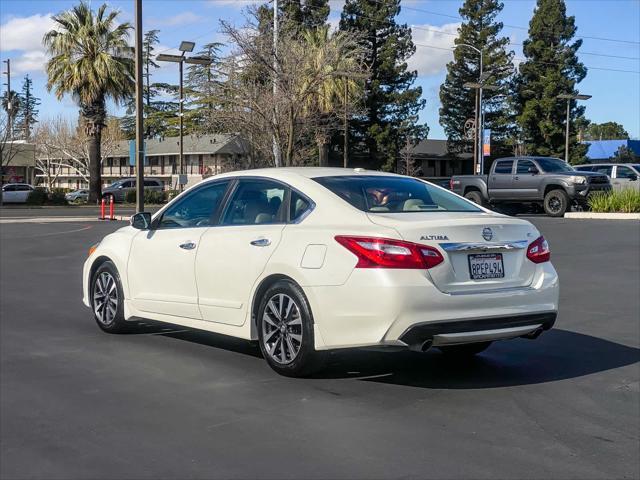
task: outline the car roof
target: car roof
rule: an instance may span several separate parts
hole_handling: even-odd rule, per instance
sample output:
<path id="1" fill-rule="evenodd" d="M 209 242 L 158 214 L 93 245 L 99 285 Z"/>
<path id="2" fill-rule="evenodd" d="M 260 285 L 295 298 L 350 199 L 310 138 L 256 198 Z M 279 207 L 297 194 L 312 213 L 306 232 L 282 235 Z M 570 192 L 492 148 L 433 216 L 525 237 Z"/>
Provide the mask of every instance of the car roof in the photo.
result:
<path id="1" fill-rule="evenodd" d="M 578 165 L 574 166 L 577 168 L 581 167 L 598 166 L 613 166 L 617 165 L 630 166 L 638 165 L 638 163 L 627 162 L 627 163 L 602 162 L 597 162 L 599 163 L 591 163 Z"/>
<path id="2" fill-rule="evenodd" d="M 234 171 L 216 175 L 210 178 L 220 179 L 219 178 L 247 176 L 261 176 L 283 180 L 295 177 L 314 178 L 332 176 L 349 176 L 365 175 L 369 176 L 373 175 L 378 176 L 398 176 L 397 174 L 363 169 L 361 168 L 343 168 L 321 167 L 273 167 L 268 168 Z"/>

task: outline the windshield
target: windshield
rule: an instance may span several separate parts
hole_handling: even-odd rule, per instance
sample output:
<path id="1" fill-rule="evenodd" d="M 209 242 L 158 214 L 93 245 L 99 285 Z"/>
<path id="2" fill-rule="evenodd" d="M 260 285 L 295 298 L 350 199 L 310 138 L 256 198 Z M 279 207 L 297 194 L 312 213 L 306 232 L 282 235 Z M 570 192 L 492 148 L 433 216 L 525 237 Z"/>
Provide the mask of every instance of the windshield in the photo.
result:
<path id="1" fill-rule="evenodd" d="M 568 164 L 562 160 L 555 158 L 536 158 L 537 163 L 539 164 L 543 171 L 548 173 L 563 172 L 571 172 L 576 170 Z"/>
<path id="2" fill-rule="evenodd" d="M 359 176 L 334 176 L 313 178 L 319 183 L 341 198 L 362 211 L 375 213 L 432 212 L 444 211 L 457 212 L 482 212 L 475 205 L 451 193 L 427 183 L 409 177 L 379 176 Z"/>

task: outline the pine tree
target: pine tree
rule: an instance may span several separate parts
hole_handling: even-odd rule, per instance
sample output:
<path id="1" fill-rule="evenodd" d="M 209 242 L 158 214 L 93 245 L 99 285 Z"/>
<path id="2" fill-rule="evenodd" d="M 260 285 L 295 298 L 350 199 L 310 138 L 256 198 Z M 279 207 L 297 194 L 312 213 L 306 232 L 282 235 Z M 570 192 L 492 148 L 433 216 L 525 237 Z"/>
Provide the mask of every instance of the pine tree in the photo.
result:
<path id="1" fill-rule="evenodd" d="M 213 42 L 204 45 L 202 50 L 198 51 L 195 56 L 211 60 L 211 64 L 192 64 L 188 66 L 185 82 L 185 96 L 190 99 L 189 106 L 190 111 L 185 116 L 185 121 L 195 133 L 214 133 L 219 130 L 215 117 L 215 113 L 220 82 L 218 67 L 220 60 L 219 51 L 224 44 Z"/>
<path id="2" fill-rule="evenodd" d="M 143 49 L 142 56 L 144 81 L 143 92 L 146 109 L 151 109 L 151 99 L 157 95 L 157 90 L 155 90 L 151 84 L 151 68 L 157 69 L 159 66 L 154 60 L 155 57 L 154 52 L 154 46 L 158 44 L 159 40 L 158 35 L 160 31 L 156 29 L 145 32 L 143 39 Z"/>
<path id="3" fill-rule="evenodd" d="M 472 143 L 466 139 L 465 124 L 467 120 L 476 118 L 476 90 L 463 87 L 466 82 L 478 83 L 480 76 L 480 57 L 478 53 L 464 44 L 473 46 L 483 51 L 483 73 L 488 76 L 483 83 L 499 87 L 496 91 L 483 90 L 483 104 L 485 115 L 485 128 L 491 129 L 492 139 L 497 141 L 504 140 L 508 135 L 513 119 L 504 97 L 509 93 L 509 78 L 513 73 L 513 52 L 505 50 L 510 40 L 506 37 L 498 37 L 503 25 L 495 19 L 504 6 L 499 0 L 466 0 L 458 12 L 463 19 L 455 43 L 459 47 L 454 50 L 454 60 L 447 65 L 447 76 L 440 89 L 440 121 L 449 140 L 460 149 L 465 145 L 472 148 Z"/>
<path id="4" fill-rule="evenodd" d="M 364 93 L 364 115 L 350 122 L 350 136 L 356 149 L 367 152 L 366 165 L 371 168 L 394 169 L 401 149 L 405 144 L 405 136 L 410 135 L 414 138 L 424 138 L 428 130 L 426 125 L 417 125 L 415 121 L 407 126 L 406 119 L 417 118 L 418 113 L 425 106 L 425 100 L 421 98 L 422 88 L 412 86 L 417 76 L 417 72 L 408 70 L 406 61 L 415 53 L 415 46 L 412 41 L 410 28 L 405 24 L 399 25 L 394 18 L 400 13 L 400 0 L 347 0 L 341 16 L 340 29 L 356 32 L 361 35 L 359 42 L 365 52 L 365 63 L 371 67 L 370 77 L 366 82 Z"/>
<path id="5" fill-rule="evenodd" d="M 520 73 L 516 79 L 518 121 L 528 154 L 564 157 L 566 110 L 566 100 L 557 99 L 558 94 L 576 94 L 576 84 L 585 78 L 587 71 L 585 66 L 578 61 L 577 52 L 583 41 L 579 39 L 572 41 L 576 32 L 575 17 L 566 15 L 566 6 L 564 0 L 537 0 L 537 5 L 529 25 L 529 38 L 523 42 L 523 50 L 526 60 L 520 64 Z M 576 121 L 584 115 L 585 106 L 577 106 L 576 100 L 570 100 L 570 162 L 580 162 L 586 151 L 586 146 L 577 142 Z"/>
<path id="6" fill-rule="evenodd" d="M 37 117 L 39 112 L 37 108 L 40 103 L 40 99 L 33 94 L 33 83 L 29 76 L 30 75 L 25 75 L 22 86 L 21 94 L 18 94 L 19 100 L 19 109 L 15 121 L 15 128 L 21 132 L 21 137 L 26 140 L 30 139 L 33 126 L 37 121 Z"/>

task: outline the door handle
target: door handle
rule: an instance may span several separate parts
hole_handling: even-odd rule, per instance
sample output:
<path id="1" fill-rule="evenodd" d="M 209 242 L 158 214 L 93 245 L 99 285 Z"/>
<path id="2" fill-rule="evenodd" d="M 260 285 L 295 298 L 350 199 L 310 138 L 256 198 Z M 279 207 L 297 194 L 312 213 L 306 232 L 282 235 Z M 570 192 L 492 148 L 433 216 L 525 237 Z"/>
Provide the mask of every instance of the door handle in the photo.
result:
<path id="1" fill-rule="evenodd" d="M 269 239 L 265 238 L 260 238 L 250 242 L 251 245 L 256 246 L 261 246 L 261 247 L 265 246 L 269 246 L 271 243 L 271 241 Z"/>
<path id="2" fill-rule="evenodd" d="M 191 250 L 195 248 L 196 247 L 196 243 L 192 241 L 188 241 L 179 245 L 180 248 L 186 250 Z"/>
<path id="3" fill-rule="evenodd" d="M 519 180 L 519 176 L 515 176 L 514 178 L 515 180 Z"/>

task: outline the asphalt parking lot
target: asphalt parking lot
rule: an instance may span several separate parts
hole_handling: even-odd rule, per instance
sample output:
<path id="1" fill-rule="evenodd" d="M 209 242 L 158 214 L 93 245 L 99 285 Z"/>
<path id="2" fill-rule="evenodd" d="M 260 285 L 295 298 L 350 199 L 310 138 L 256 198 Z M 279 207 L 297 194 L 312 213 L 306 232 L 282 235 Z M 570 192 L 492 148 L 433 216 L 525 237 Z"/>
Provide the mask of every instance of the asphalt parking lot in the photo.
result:
<path id="1" fill-rule="evenodd" d="M 0 223 L 0 476 L 4 479 L 32 478 L 485 478 L 640 478 L 640 229 L 637 222 L 551 219 L 539 216 L 531 219 L 550 241 L 554 263 L 561 277 L 561 306 L 557 327 L 534 341 L 521 339 L 498 343 L 468 364 L 452 364 L 435 351 L 426 354 L 361 352 L 334 353 L 328 370 L 313 379 L 290 379 L 277 376 L 260 357 L 258 347 L 250 343 L 213 334 L 149 324 L 141 326 L 140 333 L 118 336 L 101 333 L 81 301 L 80 271 L 89 246 L 122 223 Z"/>

